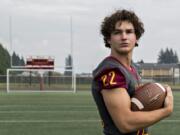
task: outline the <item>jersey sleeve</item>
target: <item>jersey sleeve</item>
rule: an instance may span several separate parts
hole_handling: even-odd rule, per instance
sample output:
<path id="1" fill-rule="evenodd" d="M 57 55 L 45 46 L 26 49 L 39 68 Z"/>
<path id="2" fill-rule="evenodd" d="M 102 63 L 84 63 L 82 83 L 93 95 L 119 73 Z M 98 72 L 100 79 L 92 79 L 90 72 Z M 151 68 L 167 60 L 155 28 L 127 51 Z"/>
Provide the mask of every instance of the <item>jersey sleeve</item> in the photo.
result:
<path id="1" fill-rule="evenodd" d="M 102 72 L 101 73 L 97 78 L 97 80 L 100 90 L 104 89 L 108 89 L 107 90 L 109 89 L 118 88 L 123 88 L 127 89 L 126 80 L 124 76 L 120 70 L 114 69 L 109 69 L 105 70 Z"/>

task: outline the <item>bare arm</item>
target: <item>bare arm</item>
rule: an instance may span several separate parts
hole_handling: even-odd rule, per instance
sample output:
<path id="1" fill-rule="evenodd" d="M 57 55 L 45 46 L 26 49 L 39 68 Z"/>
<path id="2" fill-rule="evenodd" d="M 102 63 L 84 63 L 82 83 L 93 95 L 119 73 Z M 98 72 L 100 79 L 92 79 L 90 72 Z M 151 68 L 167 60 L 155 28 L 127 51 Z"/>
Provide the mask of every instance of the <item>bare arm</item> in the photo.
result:
<path id="1" fill-rule="evenodd" d="M 170 87 L 168 88 L 167 89 L 167 96 L 165 100 L 165 107 L 161 109 L 153 111 L 145 112 L 139 111 L 135 112 L 131 111 L 131 101 L 126 89 L 122 88 L 117 88 L 109 90 L 103 90 L 101 91 L 103 96 L 104 101 L 109 112 L 115 124 L 120 131 L 125 133 L 140 129 L 151 125 L 168 116 L 172 113 L 173 109 L 173 96 Z"/>

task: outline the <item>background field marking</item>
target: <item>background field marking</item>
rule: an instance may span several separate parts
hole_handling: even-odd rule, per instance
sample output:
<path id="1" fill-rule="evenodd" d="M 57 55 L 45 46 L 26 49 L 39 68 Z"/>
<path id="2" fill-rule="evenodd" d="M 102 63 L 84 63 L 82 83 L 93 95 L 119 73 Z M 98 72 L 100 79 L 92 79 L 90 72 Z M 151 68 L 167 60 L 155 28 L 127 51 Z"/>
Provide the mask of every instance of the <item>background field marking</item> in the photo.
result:
<path id="1" fill-rule="evenodd" d="M 69 113 L 70 112 L 77 113 L 81 112 L 85 113 L 86 111 L 86 113 L 91 112 L 99 112 L 96 110 L 61 110 L 55 111 L 57 110 L 53 111 L 54 110 L 50 111 L 42 110 L 43 111 L 40 110 L 36 111 L 26 110 L 28 111 L 24 110 L 22 111 L 0 111 L 1 115 L 3 113 L 58 113 L 62 112 Z"/>
<path id="2" fill-rule="evenodd" d="M 87 120 L 0 120 L 0 123 L 75 123 L 73 122 L 80 123 L 94 123 L 101 122 L 101 120 L 96 120 L 98 119 L 94 120 L 96 119 L 89 120 L 85 119 Z M 162 120 L 161 123 L 180 123 L 180 120 Z"/>
<path id="3" fill-rule="evenodd" d="M 96 106 L 94 105 L 67 105 L 69 104 L 65 105 L 64 104 L 62 105 L 53 105 L 53 107 L 56 106 L 66 108 L 96 108 Z M 0 109 L 2 106 L 2 108 L 11 107 L 26 107 L 24 108 L 33 107 L 47 107 L 51 106 L 51 104 L 48 105 L 50 106 L 46 105 L 0 105 Z"/>
<path id="4" fill-rule="evenodd" d="M 75 123 L 73 122 L 80 123 L 88 123 L 101 122 L 101 120 L 89 120 L 85 119 L 87 120 L 0 120 L 0 123 Z"/>

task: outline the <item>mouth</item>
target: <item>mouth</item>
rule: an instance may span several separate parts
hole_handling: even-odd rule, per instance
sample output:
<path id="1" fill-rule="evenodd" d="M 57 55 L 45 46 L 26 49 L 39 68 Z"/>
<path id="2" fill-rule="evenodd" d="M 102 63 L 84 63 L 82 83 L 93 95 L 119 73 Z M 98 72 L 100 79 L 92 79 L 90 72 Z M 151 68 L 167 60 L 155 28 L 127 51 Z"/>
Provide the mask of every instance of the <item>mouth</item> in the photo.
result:
<path id="1" fill-rule="evenodd" d="M 127 47 L 128 45 L 128 43 L 121 43 L 121 45 L 120 43 L 121 47 Z"/>

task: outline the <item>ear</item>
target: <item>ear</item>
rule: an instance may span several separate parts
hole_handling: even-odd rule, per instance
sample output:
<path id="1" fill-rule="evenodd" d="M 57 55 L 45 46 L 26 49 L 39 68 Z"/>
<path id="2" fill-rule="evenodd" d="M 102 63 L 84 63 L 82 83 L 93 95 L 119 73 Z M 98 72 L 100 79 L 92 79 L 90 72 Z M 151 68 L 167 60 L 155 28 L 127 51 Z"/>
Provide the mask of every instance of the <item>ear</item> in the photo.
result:
<path id="1" fill-rule="evenodd" d="M 136 47 L 138 47 L 138 43 L 136 41 L 135 46 Z"/>
<path id="2" fill-rule="evenodd" d="M 136 39 L 135 47 L 138 47 L 138 40 Z"/>

